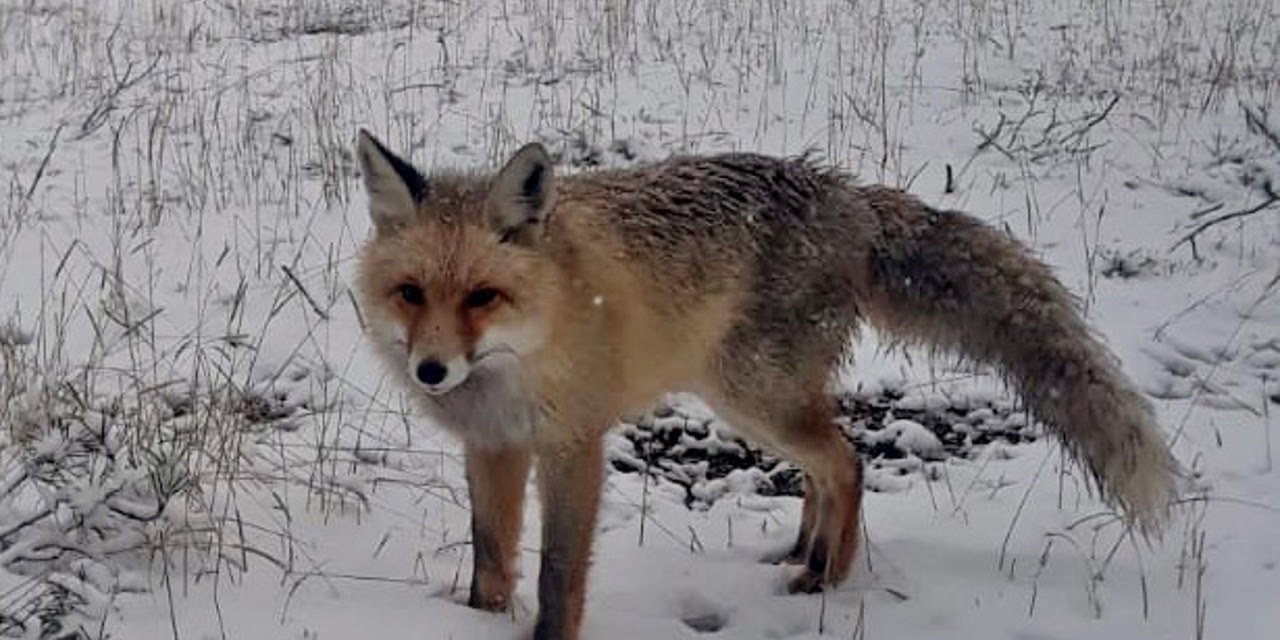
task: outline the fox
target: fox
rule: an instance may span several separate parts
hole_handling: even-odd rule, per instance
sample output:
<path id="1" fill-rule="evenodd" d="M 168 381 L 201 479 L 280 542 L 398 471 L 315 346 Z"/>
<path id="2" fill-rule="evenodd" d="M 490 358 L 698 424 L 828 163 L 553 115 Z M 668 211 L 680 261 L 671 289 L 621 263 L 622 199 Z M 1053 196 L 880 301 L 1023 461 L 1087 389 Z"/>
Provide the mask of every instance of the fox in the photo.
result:
<path id="1" fill-rule="evenodd" d="M 920 344 L 993 368 L 1084 469 L 1091 488 L 1142 532 L 1158 531 L 1173 505 L 1178 467 L 1150 407 L 1079 313 L 1076 298 L 1024 244 L 967 213 L 936 209 L 898 188 L 861 185 L 853 175 L 807 157 L 778 158 L 748 153 L 677 157 L 621 169 L 596 169 L 558 176 L 548 150 L 536 141 L 519 149 L 496 171 L 443 169 L 424 174 L 362 128 L 354 146 L 368 201 L 372 231 L 356 257 L 359 306 L 373 350 L 425 414 L 461 439 L 471 510 L 473 571 L 468 605 L 493 612 L 507 609 L 515 586 L 525 490 L 533 468 L 541 500 L 541 538 L 534 639 L 573 640 L 581 628 L 593 537 L 605 469 L 603 435 L 622 418 L 641 414 L 671 392 L 695 393 L 743 436 L 800 467 L 805 488 L 797 537 L 782 560 L 794 565 L 786 589 L 807 594 L 838 584 L 847 576 L 860 543 L 862 462 L 834 421 L 833 373 L 851 359 L 851 345 L 865 322 L 903 344 Z"/>

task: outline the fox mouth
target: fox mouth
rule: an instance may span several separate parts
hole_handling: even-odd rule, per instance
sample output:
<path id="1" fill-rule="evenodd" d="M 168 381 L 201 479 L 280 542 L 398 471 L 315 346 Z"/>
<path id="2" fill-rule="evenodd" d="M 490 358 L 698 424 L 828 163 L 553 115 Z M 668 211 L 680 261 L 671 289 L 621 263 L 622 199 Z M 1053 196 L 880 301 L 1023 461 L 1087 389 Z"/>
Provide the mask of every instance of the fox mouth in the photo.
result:
<path id="1" fill-rule="evenodd" d="M 459 390 L 469 390 L 474 391 L 490 383 L 492 375 L 508 368 L 508 363 L 517 361 L 518 355 L 516 351 L 508 346 L 502 345 L 489 348 L 472 356 L 468 362 L 470 370 L 462 380 L 446 388 L 433 388 L 427 385 L 417 385 L 428 397 L 438 400 L 442 400 Z M 504 357 L 511 360 L 504 361 Z"/>
<path id="2" fill-rule="evenodd" d="M 506 355 L 514 358 L 518 358 L 517 352 L 512 348 L 506 345 L 498 345 L 478 353 L 473 356 L 472 361 L 473 366 L 479 365 L 489 360 L 494 357 Z"/>

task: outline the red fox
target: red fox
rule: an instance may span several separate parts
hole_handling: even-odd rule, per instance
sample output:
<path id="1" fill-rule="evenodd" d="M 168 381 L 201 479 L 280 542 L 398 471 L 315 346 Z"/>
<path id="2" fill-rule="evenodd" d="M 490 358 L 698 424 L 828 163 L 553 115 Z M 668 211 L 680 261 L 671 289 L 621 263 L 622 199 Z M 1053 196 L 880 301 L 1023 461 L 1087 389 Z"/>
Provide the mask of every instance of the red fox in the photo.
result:
<path id="1" fill-rule="evenodd" d="M 473 573 L 470 606 L 504 610 L 513 588 L 525 487 L 531 463 L 536 465 L 543 512 L 536 639 L 577 638 L 602 480 L 602 436 L 621 416 L 638 414 L 669 391 L 694 391 L 742 434 L 802 467 L 806 488 L 799 534 L 787 559 L 802 566 L 788 586 L 799 593 L 819 590 L 846 577 L 857 546 L 862 477 L 859 458 L 834 423 L 829 378 L 849 352 L 849 341 L 864 319 L 901 340 L 924 343 L 997 368 L 1029 408 L 1084 466 L 1104 497 L 1143 530 L 1160 525 L 1173 498 L 1176 465 L 1149 408 L 1078 314 L 1071 294 L 1021 244 L 964 213 L 936 210 L 897 189 L 857 185 L 851 176 L 805 159 L 780 159 L 744 153 L 680 158 L 624 170 L 600 170 L 557 178 L 547 150 L 535 142 L 518 150 L 498 173 L 438 172 L 426 177 L 363 130 L 355 148 L 369 200 L 374 231 L 359 255 L 360 302 L 375 349 L 429 414 L 462 438 L 472 510 Z"/>

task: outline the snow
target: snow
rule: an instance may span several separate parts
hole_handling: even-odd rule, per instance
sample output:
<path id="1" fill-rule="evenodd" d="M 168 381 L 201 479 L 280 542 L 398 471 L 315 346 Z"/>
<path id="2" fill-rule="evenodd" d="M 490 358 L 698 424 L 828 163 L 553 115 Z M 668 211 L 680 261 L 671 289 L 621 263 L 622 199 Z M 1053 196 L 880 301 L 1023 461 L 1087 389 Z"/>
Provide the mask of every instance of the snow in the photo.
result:
<path id="1" fill-rule="evenodd" d="M 932 459 L 940 443 L 921 423 L 897 417 L 879 435 L 919 454 L 876 476 L 864 502 L 866 543 L 850 581 L 826 595 L 783 596 L 788 569 L 759 562 L 792 542 L 801 510 L 797 498 L 758 495 L 748 470 L 705 485 L 702 508 L 687 508 L 681 486 L 633 473 L 609 473 L 591 573 L 584 638 L 877 638 L 1270 638 L 1280 621 L 1280 443 L 1280 204 L 1215 224 L 1184 241 L 1200 224 L 1273 201 L 1279 181 L 1280 10 L 1273 2 L 1133 3 L 1082 1 L 802 3 L 542 1 L 412 2 L 243 0 L 235 3 L 34 0 L 0 6 L 0 477 L 0 637 L 50 637 L 71 629 L 93 638 L 525 638 L 536 614 L 537 491 L 526 506 L 523 572 L 511 614 L 486 614 L 465 607 L 470 568 L 467 497 L 457 443 L 413 412 L 365 347 L 351 292 L 353 256 L 370 228 L 349 148 L 363 125 L 423 167 L 492 168 L 527 140 L 543 140 L 569 172 L 710 151 L 813 152 L 872 181 L 902 186 L 935 206 L 968 210 L 1030 244 L 1080 297 L 1089 319 L 1154 405 L 1186 473 L 1183 501 L 1160 539 L 1130 537 L 1050 440 L 985 446 L 974 458 Z M 836 385 L 855 393 L 901 390 L 903 407 L 982 409 L 1010 398 L 994 378 L 930 353 L 883 344 L 869 330 Z M 677 395 L 684 415 L 710 420 L 704 406 Z M 612 449 L 645 463 L 614 438 Z"/>
<path id="2" fill-rule="evenodd" d="M 885 426 L 875 439 L 892 442 L 896 447 L 922 457 L 939 457 L 943 455 L 943 449 L 941 441 L 930 431 L 920 423 L 906 419 L 898 419 Z"/>

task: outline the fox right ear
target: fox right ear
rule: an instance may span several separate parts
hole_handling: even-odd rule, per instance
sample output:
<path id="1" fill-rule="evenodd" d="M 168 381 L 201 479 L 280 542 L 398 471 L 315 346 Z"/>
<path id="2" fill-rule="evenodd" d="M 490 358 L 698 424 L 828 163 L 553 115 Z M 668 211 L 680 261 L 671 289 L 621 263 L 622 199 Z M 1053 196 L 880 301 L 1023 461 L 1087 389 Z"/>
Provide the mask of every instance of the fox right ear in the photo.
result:
<path id="1" fill-rule="evenodd" d="M 427 197 L 427 181 L 411 164 L 392 153 L 367 130 L 361 129 L 357 137 L 356 152 L 369 201 L 370 215 L 379 234 L 392 232 L 413 220 L 419 204 Z"/>
<path id="2" fill-rule="evenodd" d="M 553 206 L 555 195 L 554 171 L 552 160 L 544 147 L 538 143 L 530 143 L 518 150 L 492 180 L 489 196 L 489 221 L 494 230 L 504 242 L 529 243 L 536 235 L 536 230 L 546 219 Z"/>

